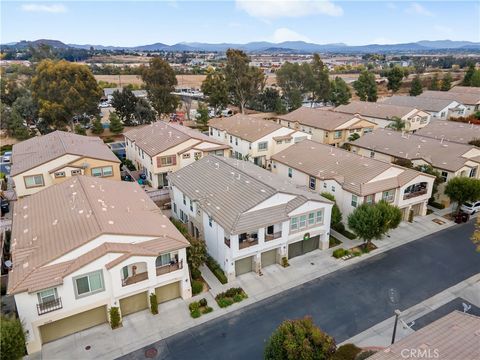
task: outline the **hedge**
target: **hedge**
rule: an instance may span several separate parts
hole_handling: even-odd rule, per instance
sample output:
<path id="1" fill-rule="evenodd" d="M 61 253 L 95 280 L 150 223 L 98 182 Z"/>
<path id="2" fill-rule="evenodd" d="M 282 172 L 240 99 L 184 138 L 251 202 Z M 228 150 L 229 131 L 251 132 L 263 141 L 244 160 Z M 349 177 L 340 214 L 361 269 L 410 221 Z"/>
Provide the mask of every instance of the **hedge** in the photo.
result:
<path id="1" fill-rule="evenodd" d="M 226 276 L 222 269 L 221 269 L 219 264 L 209 255 L 207 255 L 206 262 L 207 267 L 212 271 L 212 272 L 222 284 L 226 284 L 228 281 Z"/>

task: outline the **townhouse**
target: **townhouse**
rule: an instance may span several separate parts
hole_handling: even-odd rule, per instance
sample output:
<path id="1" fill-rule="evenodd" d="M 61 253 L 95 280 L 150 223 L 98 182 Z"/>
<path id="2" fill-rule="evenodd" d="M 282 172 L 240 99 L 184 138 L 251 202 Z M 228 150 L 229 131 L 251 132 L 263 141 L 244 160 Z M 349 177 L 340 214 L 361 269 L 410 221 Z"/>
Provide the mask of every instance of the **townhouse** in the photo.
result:
<path id="1" fill-rule="evenodd" d="M 431 196 L 433 184 L 435 177 L 410 169 L 362 156 L 339 148 L 335 148 L 313 141 L 303 141 L 273 156 L 272 172 L 286 178 L 290 179 L 299 186 L 304 186 L 319 193 L 326 192 L 333 194 L 345 221 L 359 204 L 365 203 L 372 204 L 382 200 L 386 201 L 398 207 L 402 210 L 404 220 L 408 220 L 411 212 L 414 216 L 422 216 L 426 215 L 428 200 Z"/>
<path id="2" fill-rule="evenodd" d="M 443 193 L 445 185 L 450 179 L 459 176 L 466 176 L 474 178 L 480 178 L 480 148 L 474 146 L 452 142 L 441 139 L 430 138 L 414 134 L 407 135 L 385 129 L 379 129 L 374 132 L 355 141 L 350 143 L 351 151 L 363 156 L 381 160 L 387 162 L 394 162 L 399 159 L 411 161 L 414 166 L 423 165 L 429 165 L 439 172 L 442 178 L 443 182 L 438 188 L 438 192 L 435 196 L 436 200 L 447 205 L 449 204 L 449 198 Z"/>
<path id="3" fill-rule="evenodd" d="M 353 101 L 346 105 L 341 105 L 335 108 L 335 111 L 356 115 L 364 118 L 377 124 L 381 128 L 385 128 L 392 124 L 392 119 L 396 117 L 404 121 L 405 123 L 405 131 L 414 132 L 430 123 L 430 114 L 426 112 L 413 107 L 392 105 L 383 103 L 359 101 Z"/>
<path id="4" fill-rule="evenodd" d="M 290 181 L 268 171 L 247 161 L 210 155 L 170 175 L 173 216 L 186 224 L 190 232 L 206 241 L 207 251 L 221 266 L 229 281 L 242 274 L 253 271 L 260 273 L 263 268 L 276 264 L 284 264 L 290 259 L 317 249 L 327 249 L 329 245 L 330 222 L 332 202 L 303 187 L 298 187 Z"/>
<path id="5" fill-rule="evenodd" d="M 479 110 L 480 102 L 480 93 L 468 93 L 463 90 L 462 87 L 456 87 L 447 92 L 443 91 L 432 91 L 428 90 L 424 91 L 418 96 L 419 98 L 440 99 L 455 101 L 460 104 L 463 109 L 463 112 L 451 116 L 468 116 L 474 113 Z"/>
<path id="6" fill-rule="evenodd" d="M 64 181 L 78 175 L 84 175 L 96 177 L 106 177 L 116 180 L 120 180 L 120 161 L 100 138 L 84 136 L 57 130 L 51 133 L 29 139 L 14 145 L 12 151 L 12 158 L 11 175 L 13 179 L 17 196 L 21 197 L 33 194 L 50 186 Z"/>
<path id="7" fill-rule="evenodd" d="M 275 122 L 248 115 L 237 114 L 231 117 L 216 118 L 209 121 L 209 133 L 210 137 L 218 141 L 222 141 L 231 147 L 231 157 L 248 160 L 262 167 L 269 168 L 271 156 L 277 152 L 282 150 L 294 143 L 312 137 L 308 134 L 297 130 L 287 128 L 280 125 Z"/>
<path id="8" fill-rule="evenodd" d="M 433 122 L 416 132 L 417 135 L 437 139 L 443 139 L 447 141 L 466 144 L 474 140 L 480 140 L 480 125 L 470 124 L 453 121 L 444 121 L 438 122 Z"/>
<path id="9" fill-rule="evenodd" d="M 135 165 L 137 169 L 143 171 L 152 187 L 157 188 L 161 188 L 168 185 L 167 177 L 168 173 L 173 172 L 197 160 L 210 153 L 222 156 L 227 155 L 229 146 L 221 142 L 207 136 L 197 131 L 181 125 L 167 123 L 162 121 L 158 121 L 142 127 L 137 127 L 124 133 L 125 141 L 126 158 L 132 161 Z"/>
<path id="10" fill-rule="evenodd" d="M 427 112 L 431 114 L 431 120 L 446 120 L 451 117 L 463 116 L 465 111 L 465 106 L 456 101 L 451 99 L 429 98 L 427 97 L 411 96 L 393 95 L 393 96 L 382 99 L 380 102 L 386 104 L 402 106 L 413 107 Z"/>
<path id="11" fill-rule="evenodd" d="M 27 332 L 27 353 L 39 351 L 43 344 L 109 321 L 109 309 L 117 307 L 122 317 L 149 308 L 150 294 L 155 294 L 159 303 L 180 297 L 185 299 L 191 297 L 191 291 L 186 253 L 189 243 L 170 222 L 136 183 L 115 181 L 84 176 L 77 176 L 18 201 L 13 215 L 12 246 L 13 268 L 9 274 L 8 293 L 14 295 L 17 310 Z M 107 324 L 103 331 L 110 331 Z"/>
<path id="12" fill-rule="evenodd" d="M 312 135 L 312 139 L 318 142 L 335 146 L 340 146 L 347 141 L 350 136 L 355 133 L 361 136 L 366 133 L 371 132 L 377 125 L 375 123 L 357 115 L 313 108 L 302 107 L 285 115 L 278 116 L 277 120 L 280 124 L 290 128 L 297 129 Z"/>

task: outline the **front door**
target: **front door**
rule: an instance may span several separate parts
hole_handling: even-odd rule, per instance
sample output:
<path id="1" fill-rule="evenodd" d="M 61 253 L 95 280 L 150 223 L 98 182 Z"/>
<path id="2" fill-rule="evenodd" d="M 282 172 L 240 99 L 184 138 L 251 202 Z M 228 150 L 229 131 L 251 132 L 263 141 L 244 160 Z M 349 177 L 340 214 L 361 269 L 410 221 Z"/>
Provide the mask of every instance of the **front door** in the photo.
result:
<path id="1" fill-rule="evenodd" d="M 163 187 L 168 186 L 167 173 L 161 173 L 157 175 L 158 177 L 158 181 L 159 187 Z"/>

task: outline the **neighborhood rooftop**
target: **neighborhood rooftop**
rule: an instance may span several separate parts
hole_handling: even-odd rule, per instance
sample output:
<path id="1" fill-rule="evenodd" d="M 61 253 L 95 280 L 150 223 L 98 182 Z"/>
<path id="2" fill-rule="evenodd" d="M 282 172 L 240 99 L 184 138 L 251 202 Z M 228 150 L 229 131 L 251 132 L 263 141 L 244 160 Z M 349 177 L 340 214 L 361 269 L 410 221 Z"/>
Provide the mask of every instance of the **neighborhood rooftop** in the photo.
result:
<path id="1" fill-rule="evenodd" d="M 28 197 L 18 200 L 13 217 L 12 239 L 13 269 L 10 273 L 9 284 L 9 292 L 33 291 L 62 284 L 62 278 L 92 261 L 109 252 L 122 254 L 122 258 L 134 255 L 153 255 L 187 246 L 186 240 L 161 212 L 139 185 L 135 183 L 115 181 L 84 176 L 77 176 Z M 152 239 L 141 244 L 121 243 L 105 243 L 72 259 L 56 263 L 54 261 L 87 243 L 99 236 L 106 234 L 152 237 Z"/>
<path id="2" fill-rule="evenodd" d="M 451 104 L 455 100 L 447 99 L 443 99 L 422 97 L 408 96 L 394 95 L 381 100 L 382 103 L 400 106 L 407 106 L 414 107 L 418 109 L 426 111 L 439 112 L 444 109 Z"/>
<path id="3" fill-rule="evenodd" d="M 434 167 L 450 171 L 456 171 L 463 167 L 469 161 L 474 161 L 480 164 L 480 156 L 468 158 L 463 155 L 475 148 L 473 145 L 468 145 L 451 142 L 439 139 L 430 138 L 414 134 L 408 135 L 397 132 L 387 129 L 378 129 L 373 132 L 365 135 L 350 144 L 363 148 L 366 148 L 376 152 L 387 154 L 394 157 L 413 160 L 422 159 Z"/>
<path id="4" fill-rule="evenodd" d="M 337 112 L 330 110 L 325 110 L 313 108 L 301 107 L 287 114 L 278 116 L 278 119 L 284 120 L 292 122 L 297 122 L 301 124 L 329 131 L 340 129 L 345 127 L 352 128 L 356 121 L 351 124 L 351 119 L 355 119 L 355 115 Z"/>
<path id="5" fill-rule="evenodd" d="M 422 92 L 418 97 L 421 98 L 428 98 L 455 101 L 462 104 L 471 105 L 480 104 L 480 93 L 472 93 L 451 91 L 445 92 L 447 91 L 435 91 L 427 90 Z"/>
<path id="6" fill-rule="evenodd" d="M 282 128 L 282 126 L 272 121 L 266 120 L 256 117 L 241 114 L 237 114 L 231 117 L 217 118 L 209 120 L 209 126 L 226 132 L 230 134 L 250 142 L 253 142 L 277 130 Z"/>
<path id="7" fill-rule="evenodd" d="M 409 106 L 402 106 L 382 103 L 359 101 L 353 101 L 346 105 L 341 105 L 334 109 L 336 110 L 334 111 L 352 114 L 359 114 L 362 116 L 364 116 L 382 119 L 390 119 L 394 117 L 398 117 L 401 118 L 414 111 L 417 110 L 415 107 Z"/>
<path id="8" fill-rule="evenodd" d="M 407 183 L 419 175 L 419 172 L 370 158 L 361 156 L 345 150 L 309 140 L 305 140 L 292 146 L 273 156 L 273 160 L 277 161 L 297 170 L 322 180 L 336 180 L 346 190 L 361 196 L 368 195 L 398 187 Z M 390 176 L 386 175 L 389 170 L 393 174 Z"/>
<path id="9" fill-rule="evenodd" d="M 444 139 L 448 141 L 466 144 L 475 139 L 480 139 L 480 125 L 469 124 L 465 123 L 450 121 L 433 121 L 423 128 L 419 129 L 416 133 L 418 135 L 438 139 Z"/>
<path id="10" fill-rule="evenodd" d="M 152 157 L 186 141 L 192 139 L 198 140 L 199 142 L 203 141 L 219 145 L 211 150 L 227 148 L 225 144 L 215 140 L 197 131 L 181 125 L 171 124 L 162 121 L 158 121 L 151 124 L 132 129 L 124 133 L 124 136 L 128 139 L 135 142 L 136 146 L 137 146 L 150 156 Z"/>
<path id="11" fill-rule="evenodd" d="M 13 145 L 13 154 L 11 172 L 11 176 L 17 175 L 47 162 L 55 159 L 67 154 L 73 155 L 84 156 L 107 161 L 120 162 L 120 161 L 102 140 L 97 137 L 89 137 L 57 130 L 51 133 L 42 136 L 38 136 Z"/>
<path id="12" fill-rule="evenodd" d="M 288 219 L 288 213 L 309 200 L 331 203 L 330 201 L 313 192 L 309 191 L 304 187 L 299 187 L 290 181 L 272 173 L 250 162 L 210 155 L 168 176 L 172 184 L 176 186 L 192 200 L 197 202 L 207 213 L 227 231 L 236 234 L 241 233 L 252 228 L 256 228 Z M 287 202 L 282 202 L 275 206 L 256 210 L 250 210 L 278 193 L 293 195 Z"/>
<path id="13" fill-rule="evenodd" d="M 462 93 L 475 94 L 480 95 L 480 87 L 466 86 L 455 86 L 448 91 L 450 92 L 455 92 Z"/>

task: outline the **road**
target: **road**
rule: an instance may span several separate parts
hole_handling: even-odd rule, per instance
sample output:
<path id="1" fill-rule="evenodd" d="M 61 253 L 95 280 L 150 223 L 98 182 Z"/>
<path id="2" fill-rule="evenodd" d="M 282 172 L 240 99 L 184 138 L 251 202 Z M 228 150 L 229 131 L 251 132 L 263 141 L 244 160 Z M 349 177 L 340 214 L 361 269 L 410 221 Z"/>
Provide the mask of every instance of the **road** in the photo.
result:
<path id="1" fill-rule="evenodd" d="M 244 308 L 172 336 L 124 356 L 124 359 L 145 359 L 145 350 L 153 347 L 158 350 L 157 359 L 261 359 L 265 342 L 276 327 L 285 319 L 291 319 L 310 315 L 319 327 L 334 337 L 339 343 L 392 316 L 395 309 L 404 310 L 480 272 L 480 256 L 469 239 L 473 231 L 473 220 L 469 223 L 458 225 L 399 247 L 256 303 Z"/>

